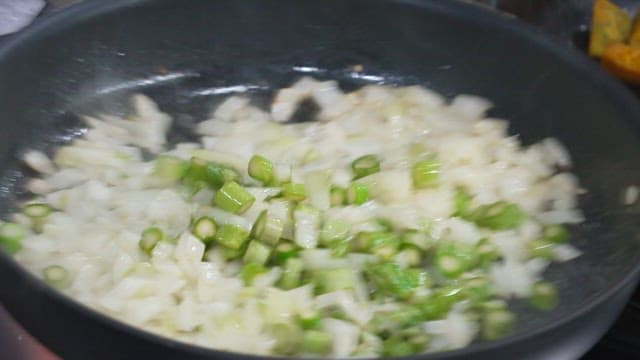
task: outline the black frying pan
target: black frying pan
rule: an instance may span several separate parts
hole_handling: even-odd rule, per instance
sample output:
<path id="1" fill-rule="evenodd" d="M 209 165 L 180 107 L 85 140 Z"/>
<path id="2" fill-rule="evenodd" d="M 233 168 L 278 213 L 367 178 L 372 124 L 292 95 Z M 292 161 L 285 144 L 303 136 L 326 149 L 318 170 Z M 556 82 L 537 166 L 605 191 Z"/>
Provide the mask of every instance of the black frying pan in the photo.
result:
<path id="1" fill-rule="evenodd" d="M 454 1 L 325 0 L 321 1 L 272 0 L 95 1 L 83 3 L 46 19 L 10 40 L 0 51 L 0 159 L 1 165 L 0 207 L 6 216 L 21 193 L 23 172 L 15 158 L 16 151 L 26 146 L 48 149 L 70 138 L 81 125 L 73 113 L 126 111 L 127 93 L 144 92 L 159 102 L 161 107 L 175 116 L 178 123 L 172 134 L 175 141 L 187 137 L 189 127 L 220 99 L 220 89 L 234 85 L 252 85 L 258 99 L 268 100 L 271 89 L 286 86 L 302 74 L 338 79 L 346 89 L 372 82 L 399 84 L 423 84 L 449 96 L 459 93 L 474 93 L 495 101 L 494 116 L 511 119 L 513 131 L 527 143 L 554 135 L 568 146 L 575 160 L 575 171 L 589 192 L 580 201 L 589 221 L 573 230 L 573 242 L 585 253 L 580 259 L 550 268 L 547 275 L 561 288 L 562 304 L 554 311 L 539 314 L 516 304 L 520 319 L 516 334 L 501 341 L 475 344 L 463 350 L 431 355 L 432 360 L 456 357 L 538 359 L 578 357 L 602 335 L 624 305 L 636 283 L 640 269 L 640 206 L 622 206 L 619 195 L 627 185 L 640 184 L 640 105 L 623 87 L 583 56 L 552 44 L 547 38 L 514 19 L 481 8 Z M 46 287 L 5 255 L 0 255 L 0 300 L 13 316 L 46 345 L 66 359 L 178 358 L 183 359 L 219 357 L 233 359 L 241 356 L 186 345 L 139 331 L 91 311 Z M 351 73 L 350 66 L 361 63 L 366 71 L 358 75 Z"/>

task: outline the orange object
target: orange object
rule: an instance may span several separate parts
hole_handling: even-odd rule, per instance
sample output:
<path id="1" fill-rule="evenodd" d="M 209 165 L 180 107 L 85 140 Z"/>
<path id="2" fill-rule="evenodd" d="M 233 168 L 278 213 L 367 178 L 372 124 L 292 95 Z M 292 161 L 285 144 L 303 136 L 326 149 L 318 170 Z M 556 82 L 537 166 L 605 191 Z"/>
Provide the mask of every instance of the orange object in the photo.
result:
<path id="1" fill-rule="evenodd" d="M 634 47 L 640 47 L 640 12 L 636 14 L 628 40 L 629 45 L 633 46 Z"/>
<path id="2" fill-rule="evenodd" d="M 589 47 L 589 54 L 592 56 L 601 56 L 608 46 L 615 43 L 624 42 L 627 38 L 631 29 L 631 18 L 629 14 L 621 8 L 608 0 L 596 0 L 594 4 Z"/>
<path id="3" fill-rule="evenodd" d="M 633 47 L 625 44 L 613 44 L 606 48 L 602 55 L 601 61 L 603 67 L 616 76 L 626 81 L 636 84 L 640 84 L 640 48 Z"/>

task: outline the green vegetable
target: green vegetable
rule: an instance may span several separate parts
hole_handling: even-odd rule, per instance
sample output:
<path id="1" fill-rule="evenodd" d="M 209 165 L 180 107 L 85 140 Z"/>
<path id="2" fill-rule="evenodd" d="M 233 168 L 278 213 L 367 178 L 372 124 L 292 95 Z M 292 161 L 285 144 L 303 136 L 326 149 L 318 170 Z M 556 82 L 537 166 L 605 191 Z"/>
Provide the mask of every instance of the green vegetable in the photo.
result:
<path id="1" fill-rule="evenodd" d="M 292 243 L 288 242 L 281 242 L 276 248 L 274 252 L 273 258 L 272 260 L 275 265 L 282 265 L 286 263 L 288 259 L 298 257 L 300 251 L 298 247 Z"/>
<path id="2" fill-rule="evenodd" d="M 182 179 L 184 185 L 194 193 L 204 188 L 218 189 L 224 185 L 225 183 L 237 180 L 240 176 L 236 171 L 224 165 L 208 161 L 194 156 L 189 163 L 185 173 Z"/>
<path id="3" fill-rule="evenodd" d="M 330 187 L 330 205 L 331 207 L 343 205 L 347 203 L 346 189 L 335 185 Z"/>
<path id="4" fill-rule="evenodd" d="M 403 338 L 394 336 L 384 340 L 383 344 L 382 355 L 385 357 L 393 357 L 406 356 L 413 355 L 416 351 L 413 345 L 409 343 Z"/>
<path id="5" fill-rule="evenodd" d="M 142 232 L 140 239 L 138 244 L 140 249 L 145 253 L 150 255 L 157 244 L 159 242 L 165 238 L 164 232 L 160 228 L 156 227 L 149 227 Z"/>
<path id="6" fill-rule="evenodd" d="M 423 313 L 418 306 L 402 305 L 399 309 L 391 311 L 378 312 L 372 320 L 372 327 L 374 332 L 378 334 L 382 334 L 390 332 L 392 333 L 405 328 L 417 325 L 424 321 L 425 321 Z"/>
<path id="7" fill-rule="evenodd" d="M 53 211 L 52 207 L 50 205 L 43 203 L 32 203 L 24 206 L 22 210 L 25 215 L 33 219 L 38 219 L 46 217 Z"/>
<path id="8" fill-rule="evenodd" d="M 400 237 L 394 233 L 381 231 L 379 232 L 364 232 L 360 233 L 356 236 L 354 245 L 357 250 L 371 253 L 383 259 L 389 260 L 396 255 L 400 246 Z"/>
<path id="9" fill-rule="evenodd" d="M 526 219 L 526 215 L 517 204 L 505 202 L 506 201 L 499 201 L 492 204 L 482 206 L 475 210 L 471 215 L 472 220 L 479 226 L 496 230 L 502 230 L 516 228 Z"/>
<path id="10" fill-rule="evenodd" d="M 411 174 L 414 188 L 421 189 L 435 186 L 438 180 L 440 171 L 440 164 L 434 157 L 429 159 L 422 160 L 415 162 L 411 170 Z"/>
<path id="11" fill-rule="evenodd" d="M 203 216 L 194 221 L 192 226 L 192 230 L 193 234 L 205 244 L 210 244 L 214 239 L 216 233 L 217 227 L 216 221 L 207 216 Z"/>
<path id="12" fill-rule="evenodd" d="M 189 167 L 189 163 L 181 159 L 174 156 L 162 155 L 156 159 L 153 174 L 168 181 L 173 182 L 180 180 L 184 177 Z"/>
<path id="13" fill-rule="evenodd" d="M 316 290 L 319 294 L 345 289 L 352 289 L 355 285 L 356 280 L 355 278 L 353 269 L 349 268 L 338 268 L 334 269 L 319 270 L 313 273 L 313 279 L 316 286 Z"/>
<path id="14" fill-rule="evenodd" d="M 69 286 L 71 278 L 69 273 L 67 269 L 61 266 L 57 265 L 52 265 L 47 267 L 43 271 L 43 276 L 46 283 L 53 287 L 59 289 L 63 289 Z"/>
<path id="15" fill-rule="evenodd" d="M 418 248 L 414 247 L 407 247 L 402 250 L 397 254 L 396 254 L 395 258 L 398 259 L 408 266 L 411 267 L 415 267 L 420 265 L 422 261 L 422 253 Z"/>
<path id="16" fill-rule="evenodd" d="M 316 329 L 321 329 L 322 325 L 322 320 L 323 318 L 321 314 L 317 312 L 313 312 L 308 314 L 300 315 L 297 318 L 298 322 L 303 329 L 308 330 Z"/>
<path id="17" fill-rule="evenodd" d="M 274 353 L 280 355 L 292 355 L 299 352 L 302 340 L 301 338 L 302 330 L 294 324 L 290 323 L 277 323 L 270 327 L 269 331 L 275 340 L 275 344 L 273 348 Z"/>
<path id="18" fill-rule="evenodd" d="M 246 249 L 246 245 L 242 245 L 239 249 L 235 249 L 229 248 L 223 246 L 219 248 L 221 254 L 224 259 L 228 261 L 235 260 L 241 258 L 244 254 Z"/>
<path id="19" fill-rule="evenodd" d="M 558 304 L 558 292 L 556 288 L 553 284 L 549 282 L 542 281 L 533 285 L 532 292 L 529 302 L 535 307 L 542 310 L 549 310 L 555 308 Z"/>
<path id="20" fill-rule="evenodd" d="M 403 245 L 409 245 L 414 246 L 418 248 L 423 251 L 427 251 L 432 247 L 434 243 L 432 239 L 426 234 L 424 232 L 420 232 L 415 230 L 409 230 L 404 232 L 401 237 L 401 241 Z"/>
<path id="21" fill-rule="evenodd" d="M 252 240 L 249 244 L 244 255 L 243 260 L 246 263 L 256 263 L 261 265 L 265 265 L 269 259 L 271 254 L 272 250 L 269 246 L 262 243 L 256 240 Z"/>
<path id="22" fill-rule="evenodd" d="M 465 299 L 464 288 L 457 286 L 446 286 L 436 290 L 428 297 L 420 301 L 417 305 L 421 311 L 424 318 L 428 320 L 432 320 L 444 318 L 448 313 L 454 304 Z"/>
<path id="23" fill-rule="evenodd" d="M 376 173 L 380 171 L 380 160 L 377 155 L 369 154 L 360 157 L 354 160 L 351 165 L 353 174 L 353 178 L 354 180 Z"/>
<path id="24" fill-rule="evenodd" d="M 453 216 L 461 217 L 466 219 L 470 217 L 471 211 L 471 207 L 472 197 L 465 188 L 459 187 L 456 190 L 454 200 L 455 206 L 455 210 Z"/>
<path id="25" fill-rule="evenodd" d="M 435 259 L 435 266 L 439 273 L 450 278 L 455 278 L 460 276 L 461 274 L 477 265 L 478 261 L 478 255 L 476 251 L 472 246 L 460 243 L 450 242 L 440 243 L 436 250 Z"/>
<path id="26" fill-rule="evenodd" d="M 490 311 L 485 314 L 482 319 L 482 331 L 481 329 L 482 337 L 486 340 L 495 340 L 503 337 L 512 332 L 516 319 L 514 314 L 506 310 L 497 310 L 493 311 Z"/>
<path id="27" fill-rule="evenodd" d="M 345 239 L 348 237 L 351 227 L 349 223 L 343 220 L 337 219 L 332 219 L 325 220 L 325 222 L 320 232 L 320 242 L 325 245 L 329 246 L 334 243 Z"/>
<path id="28" fill-rule="evenodd" d="M 282 190 L 281 195 L 285 198 L 289 200 L 296 201 L 303 201 L 308 197 L 306 188 L 304 184 L 294 183 L 286 183 L 282 185 Z"/>
<path id="29" fill-rule="evenodd" d="M 543 240 L 548 242 L 557 244 L 560 243 L 565 243 L 569 238 L 569 232 L 564 225 L 547 225 L 543 230 Z"/>
<path id="30" fill-rule="evenodd" d="M 282 235 L 284 227 L 283 223 L 280 219 L 270 215 L 268 210 L 263 210 L 258 217 L 252 228 L 252 236 L 257 239 L 262 241 L 270 245 L 276 245 Z"/>
<path id="31" fill-rule="evenodd" d="M 245 264 L 241 270 L 240 274 L 245 286 L 251 286 L 255 278 L 260 275 L 267 273 L 268 269 L 262 265 L 258 263 L 252 262 Z"/>
<path id="32" fill-rule="evenodd" d="M 22 247 L 21 242 L 26 235 L 26 231 L 21 225 L 13 223 L 4 223 L 0 225 L 0 246 L 6 253 L 13 254 L 19 251 Z"/>
<path id="33" fill-rule="evenodd" d="M 259 155 L 254 155 L 250 160 L 248 166 L 248 175 L 266 185 L 273 184 L 275 177 L 274 164 L 266 158 Z"/>
<path id="34" fill-rule="evenodd" d="M 227 248 L 237 250 L 241 249 L 249 238 L 249 233 L 242 228 L 234 225 L 226 224 L 219 228 L 215 235 L 215 240 L 221 245 Z"/>
<path id="35" fill-rule="evenodd" d="M 478 259 L 481 266 L 486 266 L 491 264 L 500 258 L 501 255 L 495 245 L 485 238 L 480 240 L 476 246 L 476 250 L 478 255 Z"/>
<path id="36" fill-rule="evenodd" d="M 528 242 L 527 246 L 530 256 L 550 260 L 552 260 L 555 256 L 554 250 L 556 246 L 556 244 L 552 242 L 548 241 L 544 239 L 538 239 Z"/>
<path id="37" fill-rule="evenodd" d="M 234 181 L 229 181 L 222 186 L 216 193 L 213 201 L 216 206 L 226 211 L 237 214 L 242 214 L 252 206 L 256 198 L 243 187 Z"/>
<path id="38" fill-rule="evenodd" d="M 489 300 L 494 296 L 495 292 L 494 288 L 490 280 L 485 276 L 481 275 L 477 275 L 471 277 L 463 278 L 462 281 L 463 290 L 465 295 L 471 302 L 476 303 L 481 303 Z"/>
<path id="39" fill-rule="evenodd" d="M 329 353 L 331 349 L 332 345 L 332 339 L 330 335 L 325 332 L 316 330 L 309 330 L 304 332 L 302 339 L 301 348 L 302 352 L 314 354 L 325 355 Z"/>
<path id="40" fill-rule="evenodd" d="M 382 293 L 401 299 L 408 299 L 418 288 L 427 286 L 429 282 L 428 274 L 424 270 L 411 268 L 403 269 L 396 263 L 387 262 L 379 264 L 371 264 L 365 268 L 365 273 L 374 286 Z"/>
<path id="41" fill-rule="evenodd" d="M 295 257 L 291 257 L 286 260 L 282 275 L 278 283 L 279 287 L 286 290 L 295 288 L 301 286 L 302 273 L 304 269 L 304 264 L 302 260 Z"/>
<path id="42" fill-rule="evenodd" d="M 347 190 L 346 196 L 348 204 L 360 205 L 366 202 L 370 199 L 369 189 L 366 185 L 359 183 L 353 183 L 350 184 Z"/>

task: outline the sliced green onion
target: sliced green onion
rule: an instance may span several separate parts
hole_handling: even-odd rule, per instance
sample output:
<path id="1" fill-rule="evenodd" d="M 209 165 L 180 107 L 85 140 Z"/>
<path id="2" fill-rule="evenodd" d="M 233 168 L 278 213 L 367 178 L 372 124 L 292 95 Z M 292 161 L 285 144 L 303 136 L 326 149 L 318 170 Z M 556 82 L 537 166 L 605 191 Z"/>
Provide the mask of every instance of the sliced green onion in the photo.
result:
<path id="1" fill-rule="evenodd" d="M 345 239 L 348 237 L 351 227 L 349 223 L 343 220 L 331 218 L 326 220 L 320 232 L 320 242 L 324 245 L 329 246 L 334 243 Z"/>
<path id="2" fill-rule="evenodd" d="M 163 231 L 157 227 L 149 227 L 142 232 L 140 239 L 138 244 L 140 249 L 147 254 L 151 254 L 157 243 L 164 239 L 165 236 Z"/>
<path id="3" fill-rule="evenodd" d="M 360 183 L 354 183 L 356 182 L 350 184 L 347 190 L 347 203 L 350 204 L 360 205 L 368 201 L 370 198 L 369 188 L 365 185 Z"/>
<path id="4" fill-rule="evenodd" d="M 43 203 L 32 203 L 24 206 L 22 210 L 25 215 L 31 218 L 43 218 L 48 216 L 53 210 L 51 206 L 47 204 Z"/>
<path id="5" fill-rule="evenodd" d="M 495 245 L 485 238 L 480 240 L 476 246 L 476 250 L 478 255 L 478 259 L 481 266 L 487 266 L 499 259 L 501 255 Z"/>
<path id="6" fill-rule="evenodd" d="M 260 275 L 267 273 L 268 269 L 262 265 L 254 262 L 251 262 L 244 265 L 240 272 L 241 277 L 246 287 L 247 286 L 251 286 L 254 279 Z"/>
<path id="7" fill-rule="evenodd" d="M 382 218 L 376 218 L 375 221 L 383 230 L 387 232 L 391 232 L 394 230 L 392 221 L 388 219 Z"/>
<path id="8" fill-rule="evenodd" d="M 304 264 L 302 260 L 295 257 L 291 257 L 286 260 L 282 275 L 280 279 L 278 284 L 281 288 L 286 290 L 295 288 L 301 286 L 302 273 L 304 269 Z"/>
<path id="9" fill-rule="evenodd" d="M 21 243 L 26 235 L 26 231 L 21 225 L 13 223 L 4 223 L 0 225 L 0 246 L 3 250 L 9 254 L 14 254 L 19 251 L 22 247 Z"/>
<path id="10" fill-rule="evenodd" d="M 330 204 L 332 207 L 336 206 L 340 206 L 346 204 L 347 197 L 346 196 L 346 189 L 335 185 L 330 187 Z"/>
<path id="11" fill-rule="evenodd" d="M 414 247 L 405 248 L 395 255 L 396 262 L 403 264 L 409 267 L 415 267 L 421 264 L 422 260 L 422 252 L 418 248 Z"/>
<path id="12" fill-rule="evenodd" d="M 229 181 L 222 186 L 216 193 L 213 201 L 216 206 L 226 211 L 237 214 L 242 214 L 252 206 L 255 201 L 255 197 L 243 187 L 234 181 Z"/>
<path id="13" fill-rule="evenodd" d="M 250 160 L 248 166 L 248 175 L 266 185 L 274 183 L 275 177 L 274 164 L 266 158 L 259 155 L 254 155 Z"/>
<path id="14" fill-rule="evenodd" d="M 244 255 L 243 260 L 246 263 L 256 263 L 261 265 L 265 265 L 269 259 L 271 254 L 272 250 L 269 246 L 262 243 L 256 240 L 252 240 L 249 244 Z"/>
<path id="15" fill-rule="evenodd" d="M 512 332 L 516 319 L 514 314 L 506 310 L 496 310 L 487 312 L 483 317 L 482 322 L 482 337 L 486 340 L 495 340 L 503 337 Z"/>
<path id="16" fill-rule="evenodd" d="M 555 308 L 558 304 L 558 292 L 556 288 L 553 284 L 549 282 L 542 281 L 533 285 L 532 292 L 531 296 L 529 300 L 532 305 L 537 308 L 543 310 L 549 310 Z"/>
<path id="17" fill-rule="evenodd" d="M 307 190 L 304 184 L 296 183 L 286 183 L 281 186 L 282 189 L 281 196 L 288 200 L 297 201 L 304 201 L 307 197 Z"/>
<path id="18" fill-rule="evenodd" d="M 467 298 L 474 303 L 482 303 L 490 300 L 494 296 L 495 292 L 494 288 L 490 280 L 485 276 L 477 275 L 479 276 L 474 276 L 461 280 L 464 287 L 464 291 Z"/>
<path id="19" fill-rule="evenodd" d="M 546 226 L 543 230 L 543 240 L 553 243 L 565 243 L 569 238 L 569 232 L 564 225 L 552 225 Z"/>
<path id="20" fill-rule="evenodd" d="M 60 289 L 64 289 L 70 285 L 70 277 L 69 273 L 67 269 L 61 266 L 57 265 L 52 265 L 47 267 L 43 271 L 43 276 L 46 283 L 55 288 Z"/>
<path id="21" fill-rule="evenodd" d="M 482 206 L 475 210 L 471 216 L 473 221 L 479 226 L 496 230 L 502 230 L 516 228 L 526 219 L 526 215 L 517 204 L 505 202 L 506 201 L 499 201 L 492 204 Z"/>
<path id="22" fill-rule="evenodd" d="M 528 242 L 527 246 L 530 256 L 549 260 L 553 260 L 555 256 L 554 250 L 556 246 L 556 244 L 552 242 L 548 241 L 544 239 L 538 239 Z"/>
<path id="23" fill-rule="evenodd" d="M 219 248 L 220 253 L 225 260 L 230 261 L 240 259 L 244 254 L 247 246 L 243 246 L 238 249 L 236 249 L 228 248 L 223 246 Z"/>
<path id="24" fill-rule="evenodd" d="M 221 245 L 227 248 L 237 250 L 242 249 L 249 237 L 249 233 L 242 228 L 234 225 L 229 224 L 225 224 L 219 228 L 215 235 L 215 240 Z"/>
<path id="25" fill-rule="evenodd" d="M 325 355 L 329 353 L 331 349 L 332 345 L 332 337 L 328 334 L 322 331 L 314 330 L 309 330 L 304 332 L 302 339 L 301 348 L 302 352 L 314 354 Z"/>
<path id="26" fill-rule="evenodd" d="M 194 157 L 190 161 L 187 169 L 183 177 L 183 184 L 193 191 L 191 192 L 196 192 L 204 188 L 220 189 L 225 183 L 237 180 L 240 176 L 235 170 L 224 165 L 208 161 L 200 158 Z"/>
<path id="27" fill-rule="evenodd" d="M 297 317 L 297 321 L 304 330 L 314 330 L 321 329 L 322 325 L 322 321 L 323 317 L 320 313 L 314 311 L 307 314 L 302 314 Z"/>
<path id="28" fill-rule="evenodd" d="M 380 292 L 393 296 L 400 299 L 406 299 L 410 297 L 416 289 L 426 286 L 430 281 L 426 271 L 418 269 L 403 269 L 396 263 L 386 262 L 388 263 L 372 264 L 365 268 L 365 273 L 370 280 Z"/>
<path id="29" fill-rule="evenodd" d="M 430 249 L 434 244 L 433 239 L 429 236 L 426 233 L 414 230 L 409 230 L 404 232 L 401 237 L 401 241 L 403 245 L 409 245 L 414 246 L 422 250 L 422 251 L 426 251 Z"/>
<path id="30" fill-rule="evenodd" d="M 393 336 L 383 341 L 382 354 L 383 357 L 398 357 L 407 356 L 415 354 L 414 346 L 401 337 Z"/>
<path id="31" fill-rule="evenodd" d="M 460 243 L 448 242 L 440 244 L 436 250 L 435 259 L 435 266 L 439 273 L 450 278 L 455 278 L 459 276 L 464 272 L 470 269 L 476 265 L 478 258 L 476 250 L 472 246 Z"/>
<path id="32" fill-rule="evenodd" d="M 378 232 L 362 232 L 358 234 L 354 240 L 354 248 L 359 251 L 372 253 L 384 259 L 388 259 L 394 256 L 397 252 L 400 246 L 400 239 L 395 233 L 380 231 Z"/>
<path id="33" fill-rule="evenodd" d="M 273 258 L 272 262 L 276 265 L 282 265 L 286 263 L 290 258 L 298 257 L 300 251 L 299 248 L 292 243 L 288 242 L 281 242 L 276 248 L 274 252 Z"/>
<path id="34" fill-rule="evenodd" d="M 416 325 L 424 321 L 424 317 L 422 312 L 417 306 L 403 305 L 399 309 L 391 311 L 386 311 L 378 313 L 376 315 L 372 320 L 372 326 L 374 331 L 378 334 L 395 331 Z"/>
<path id="35" fill-rule="evenodd" d="M 210 244 L 214 239 L 217 229 L 217 225 L 214 219 L 210 217 L 206 216 L 202 216 L 196 220 L 193 224 L 192 229 L 193 234 L 205 244 Z"/>
<path id="36" fill-rule="evenodd" d="M 183 178 L 186 173 L 189 166 L 188 162 L 174 156 L 165 155 L 161 155 L 156 159 L 153 174 L 168 181 L 174 182 L 179 180 Z"/>
<path id="37" fill-rule="evenodd" d="M 263 210 L 258 217 L 252 228 L 252 236 L 257 239 L 267 244 L 272 245 L 276 245 L 282 235 L 284 226 L 282 220 L 270 215 L 268 210 Z"/>
<path id="38" fill-rule="evenodd" d="M 461 187 L 457 187 L 455 194 L 454 199 L 455 210 L 453 216 L 461 217 L 466 219 L 470 217 L 471 211 L 471 207 L 472 197 L 466 189 Z"/>
<path id="39" fill-rule="evenodd" d="M 463 288 L 455 286 L 446 286 L 435 291 L 428 297 L 420 302 L 418 306 L 426 320 L 432 320 L 444 318 L 450 310 L 454 304 L 463 300 L 464 300 L 464 295 Z"/>
<path id="40" fill-rule="evenodd" d="M 377 155 L 369 154 L 360 157 L 354 160 L 351 165 L 354 180 L 376 173 L 380 171 L 380 160 Z"/>
<path id="41" fill-rule="evenodd" d="M 316 291 L 320 294 L 345 289 L 350 289 L 354 288 L 356 281 L 353 269 L 349 268 L 336 268 L 334 269 L 318 270 L 313 275 L 314 282 L 316 286 Z"/>
<path id="42" fill-rule="evenodd" d="M 333 242 L 327 246 L 331 251 L 331 255 L 338 258 L 345 257 L 350 253 L 352 248 L 351 245 L 351 238 L 344 238 L 346 239 L 338 240 Z"/>
<path id="43" fill-rule="evenodd" d="M 273 353 L 280 355 L 292 355 L 299 351 L 299 348 L 302 340 L 301 337 L 302 332 L 300 328 L 294 324 L 290 323 L 277 323 L 270 327 L 269 331 L 275 340 L 275 344 L 273 348 Z"/>
<path id="44" fill-rule="evenodd" d="M 416 162 L 412 167 L 411 172 L 414 187 L 420 189 L 431 187 L 436 185 L 439 177 L 440 169 L 440 163 L 434 158 L 430 158 L 432 159 L 427 159 Z"/>

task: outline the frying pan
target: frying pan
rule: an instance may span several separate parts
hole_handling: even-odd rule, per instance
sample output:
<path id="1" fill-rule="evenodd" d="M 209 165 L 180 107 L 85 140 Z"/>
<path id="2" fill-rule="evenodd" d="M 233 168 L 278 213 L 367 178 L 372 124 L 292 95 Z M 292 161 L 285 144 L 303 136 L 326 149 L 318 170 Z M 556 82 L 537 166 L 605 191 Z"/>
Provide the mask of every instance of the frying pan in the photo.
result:
<path id="1" fill-rule="evenodd" d="M 585 253 L 579 259 L 552 267 L 546 274 L 561 290 L 561 305 L 551 312 L 534 312 L 517 302 L 513 305 L 520 318 L 516 333 L 500 341 L 476 343 L 465 349 L 415 357 L 437 359 L 464 358 L 485 359 L 508 358 L 526 359 L 577 358 L 604 333 L 628 299 L 637 282 L 640 269 L 640 205 L 622 206 L 619 196 L 627 186 L 640 183 L 640 106 L 627 90 L 584 57 L 571 50 L 558 47 L 541 34 L 514 19 L 458 1 L 342 0 L 309 1 L 287 0 L 157 0 L 88 1 L 47 18 L 10 40 L 0 51 L 0 163 L 0 208 L 5 217 L 24 193 L 21 186 L 27 173 L 16 160 L 16 153 L 26 146 L 49 150 L 80 133 L 81 125 L 74 113 L 127 112 L 127 95 L 141 91 L 159 102 L 161 108 L 175 116 L 172 141 L 187 139 L 191 127 L 224 95 L 243 88 L 265 103 L 274 89 L 285 86 L 302 75 L 337 79 L 346 90 L 370 83 L 421 84 L 447 95 L 473 93 L 492 99 L 496 105 L 490 115 L 511 120 L 511 131 L 527 143 L 552 135 L 567 145 L 573 156 L 577 175 L 588 192 L 579 199 L 588 221 L 572 229 L 573 243 Z M 21 324 L 55 352 L 68 359 L 178 358 L 183 359 L 212 358 L 238 359 L 251 357 L 196 347 L 146 333 L 99 314 L 50 289 L 4 254 L 0 254 L 0 301 Z M 349 70 L 358 63 L 365 68 L 360 74 Z"/>

